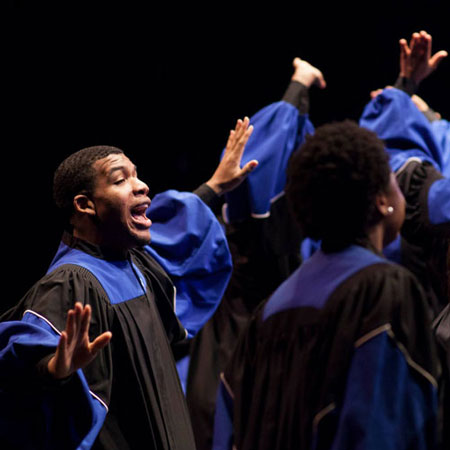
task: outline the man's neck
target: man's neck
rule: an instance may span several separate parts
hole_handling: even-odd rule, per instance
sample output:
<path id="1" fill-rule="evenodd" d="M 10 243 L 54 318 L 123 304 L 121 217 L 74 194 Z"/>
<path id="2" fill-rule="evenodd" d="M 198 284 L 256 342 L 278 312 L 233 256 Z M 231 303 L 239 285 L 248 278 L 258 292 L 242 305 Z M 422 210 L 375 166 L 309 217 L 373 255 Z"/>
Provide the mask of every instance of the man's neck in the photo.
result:
<path id="1" fill-rule="evenodd" d="M 88 243 L 95 246 L 100 247 L 103 255 L 113 258 L 122 259 L 126 259 L 130 250 L 127 248 L 120 247 L 116 245 L 110 245 L 97 233 L 83 233 L 78 228 L 74 228 L 72 233 L 74 238 L 79 239 Z"/>

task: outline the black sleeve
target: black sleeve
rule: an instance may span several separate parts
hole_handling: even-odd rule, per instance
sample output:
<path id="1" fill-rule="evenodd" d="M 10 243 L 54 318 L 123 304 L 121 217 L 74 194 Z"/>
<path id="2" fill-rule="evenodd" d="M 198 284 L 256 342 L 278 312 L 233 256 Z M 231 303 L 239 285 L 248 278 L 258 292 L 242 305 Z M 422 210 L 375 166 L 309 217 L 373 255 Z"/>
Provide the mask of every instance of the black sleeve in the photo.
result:
<path id="1" fill-rule="evenodd" d="M 73 377 L 73 375 L 69 375 L 67 378 L 57 379 L 50 375 L 48 368 L 48 363 L 50 359 L 54 356 L 54 353 L 50 353 L 52 354 L 47 355 L 38 362 L 35 367 L 37 376 L 41 383 L 43 387 L 47 388 L 58 388 L 68 383 Z"/>
<path id="2" fill-rule="evenodd" d="M 293 106 L 297 108 L 300 114 L 307 114 L 309 111 L 309 90 L 306 86 L 299 82 L 295 81 L 291 81 L 284 94 L 282 100 L 293 105 Z"/>
<path id="3" fill-rule="evenodd" d="M 393 87 L 403 91 L 410 96 L 412 96 L 417 90 L 418 86 L 412 79 L 405 77 L 403 77 L 399 76 L 396 81 Z"/>
<path id="4" fill-rule="evenodd" d="M 222 198 L 214 192 L 214 190 L 209 187 L 206 183 L 204 183 L 197 188 L 192 192 L 195 194 L 207 205 L 215 212 L 221 206 L 222 202 Z"/>
<path id="5" fill-rule="evenodd" d="M 418 86 L 416 83 L 409 78 L 399 76 L 395 82 L 394 87 L 406 93 L 407 95 L 412 96 L 417 92 Z M 436 113 L 432 108 L 428 108 L 427 110 L 422 112 L 429 122 L 432 122 L 439 119 Z"/>

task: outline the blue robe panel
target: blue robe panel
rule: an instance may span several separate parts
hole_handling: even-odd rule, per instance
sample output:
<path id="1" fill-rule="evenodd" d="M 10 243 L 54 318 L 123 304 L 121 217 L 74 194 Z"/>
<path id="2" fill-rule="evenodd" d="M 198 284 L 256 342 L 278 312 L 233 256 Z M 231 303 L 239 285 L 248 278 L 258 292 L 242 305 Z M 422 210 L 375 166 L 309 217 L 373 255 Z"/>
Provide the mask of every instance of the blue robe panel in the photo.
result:
<path id="1" fill-rule="evenodd" d="M 390 156 L 391 169 L 395 172 L 400 169 L 409 158 L 414 157 L 431 162 L 440 172 L 443 168 L 442 149 L 436 139 L 429 122 L 412 101 L 408 95 L 399 89 L 387 89 L 366 105 L 359 122 L 361 126 L 375 132 L 385 143 L 386 149 Z"/>
<path id="2" fill-rule="evenodd" d="M 433 342 L 423 293 L 417 282 L 407 271 L 362 247 L 352 246 L 341 252 L 326 254 L 319 250 L 285 281 L 253 319 L 241 339 L 231 363 L 224 373 L 218 395 L 213 449 L 262 449 L 304 448 L 345 450 L 358 449 L 433 449 L 437 439 L 437 359 Z"/>
<path id="3" fill-rule="evenodd" d="M 259 162 L 258 167 L 252 171 L 241 185 L 231 192 L 226 194 L 226 204 L 224 210 L 224 218 L 226 222 L 231 223 L 244 219 L 250 216 L 257 218 L 266 218 L 270 213 L 271 203 L 283 194 L 286 181 L 286 168 L 292 152 L 296 150 L 303 141 L 306 135 L 313 133 L 314 128 L 307 115 L 301 115 L 296 107 L 284 101 L 280 101 L 267 106 L 251 117 L 250 123 L 254 126 L 254 130 L 247 144 L 242 160 L 242 165 L 256 158 Z"/>

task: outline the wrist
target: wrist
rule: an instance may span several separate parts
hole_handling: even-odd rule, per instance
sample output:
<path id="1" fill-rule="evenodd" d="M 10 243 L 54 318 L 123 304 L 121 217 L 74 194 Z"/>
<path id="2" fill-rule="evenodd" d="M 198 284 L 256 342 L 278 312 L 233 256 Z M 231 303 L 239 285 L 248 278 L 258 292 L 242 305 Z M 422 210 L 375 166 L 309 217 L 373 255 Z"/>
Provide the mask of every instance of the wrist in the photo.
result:
<path id="1" fill-rule="evenodd" d="M 192 192 L 197 195 L 204 203 L 210 207 L 213 211 L 217 209 L 221 206 L 222 202 L 221 198 L 217 195 L 215 191 L 207 185 L 207 182 L 202 184 Z"/>
<path id="2" fill-rule="evenodd" d="M 217 196 L 221 196 L 224 192 L 224 190 L 220 183 L 219 183 L 212 178 L 205 183 Z"/>
<path id="3" fill-rule="evenodd" d="M 47 368 L 47 372 L 49 377 L 56 381 L 64 381 L 64 380 L 69 378 L 70 374 L 65 373 L 61 374 L 58 370 L 56 366 L 56 357 L 55 355 L 48 360 Z"/>
<path id="4" fill-rule="evenodd" d="M 49 362 L 54 358 L 54 354 L 50 354 L 45 356 L 35 364 L 35 371 L 37 378 L 43 387 L 48 388 L 48 389 L 61 387 L 71 380 L 72 376 L 68 376 L 63 378 L 59 378 L 55 377 L 54 373 L 53 368 L 49 368 Z"/>
<path id="5" fill-rule="evenodd" d="M 412 96 L 417 90 L 419 83 L 414 80 L 413 78 L 406 76 L 401 72 L 398 77 L 393 87 L 399 89 L 403 91 L 409 95 Z"/>

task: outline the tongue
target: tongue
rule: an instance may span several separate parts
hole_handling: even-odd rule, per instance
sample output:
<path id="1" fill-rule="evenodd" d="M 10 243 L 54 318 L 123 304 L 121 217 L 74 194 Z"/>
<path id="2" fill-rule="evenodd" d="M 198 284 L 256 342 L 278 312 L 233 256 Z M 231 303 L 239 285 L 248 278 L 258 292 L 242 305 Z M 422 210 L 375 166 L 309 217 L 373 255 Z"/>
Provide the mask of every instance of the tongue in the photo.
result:
<path id="1" fill-rule="evenodd" d="M 135 222 L 145 227 L 150 227 L 152 222 L 151 221 L 145 214 L 145 212 L 136 211 L 132 213 L 133 218 Z"/>

